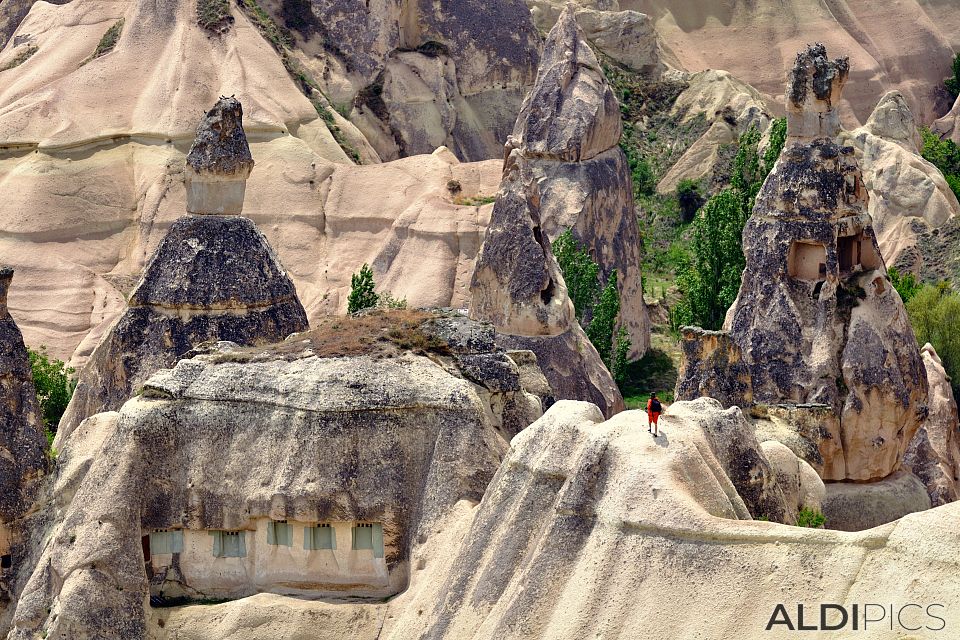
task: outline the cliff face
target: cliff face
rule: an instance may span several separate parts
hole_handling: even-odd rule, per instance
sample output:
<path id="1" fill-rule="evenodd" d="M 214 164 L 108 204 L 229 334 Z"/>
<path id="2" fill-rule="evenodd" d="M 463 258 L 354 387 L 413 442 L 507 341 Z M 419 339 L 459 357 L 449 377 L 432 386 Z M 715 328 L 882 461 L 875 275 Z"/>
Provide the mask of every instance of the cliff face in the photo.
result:
<path id="1" fill-rule="evenodd" d="M 61 472 L 52 491 L 63 510 L 52 515 L 50 544 L 37 552 L 33 569 L 17 568 L 31 575 L 16 605 L 11 638 L 26 638 L 42 632 L 51 637 L 143 638 L 158 632 L 148 600 L 155 603 L 241 597 L 264 591 L 301 592 L 362 601 L 402 592 L 419 567 L 413 556 L 460 502 L 478 503 L 508 447 L 508 439 L 542 415 L 542 400 L 523 385 L 542 378 L 528 354 L 509 354 L 495 347 L 493 328 L 456 317 L 428 317 L 409 313 L 382 326 L 430 345 L 418 354 L 378 343 L 376 330 L 359 343 L 363 353 L 339 357 L 317 357 L 333 338 L 306 333 L 281 344 L 253 349 L 226 342 L 148 378 L 141 395 L 125 403 L 118 413 L 97 414 L 63 440 Z M 343 320 L 338 332 L 361 330 L 366 319 Z M 359 546 L 355 529 L 375 530 L 367 549 Z M 318 527 L 335 535 L 318 544 L 310 537 Z M 244 541 L 231 551 L 225 534 Z"/>

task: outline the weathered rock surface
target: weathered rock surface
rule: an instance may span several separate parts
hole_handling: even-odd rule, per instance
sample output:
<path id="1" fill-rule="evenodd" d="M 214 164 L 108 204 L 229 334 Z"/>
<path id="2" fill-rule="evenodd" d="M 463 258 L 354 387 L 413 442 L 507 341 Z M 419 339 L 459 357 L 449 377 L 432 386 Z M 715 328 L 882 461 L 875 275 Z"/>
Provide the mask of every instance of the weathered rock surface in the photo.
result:
<path id="1" fill-rule="evenodd" d="M 859 531 L 872 528 L 898 519 L 908 514 L 930 509 L 931 502 L 923 483 L 917 476 L 904 468 L 879 481 L 866 483 L 832 482 L 825 484 L 826 491 L 822 510 L 826 518 L 825 527 L 844 531 Z"/>
<path id="2" fill-rule="evenodd" d="M 198 124 L 197 133 L 186 159 L 185 174 L 185 183 L 187 191 L 187 212 L 198 214 L 225 214 L 238 215 L 242 212 L 246 181 L 252 171 L 254 163 L 242 125 L 242 105 L 234 98 L 222 97 Z"/>
<path id="3" fill-rule="evenodd" d="M 66 502 L 15 609 L 11 638 L 27 638 L 43 630 L 50 637 L 144 638 L 158 630 L 147 628 L 146 597 L 182 592 L 194 597 L 237 597 L 260 591 L 297 589 L 330 594 L 403 591 L 413 570 L 410 551 L 423 543 L 458 501 L 478 502 L 507 449 L 509 410 L 519 401 L 536 404 L 527 421 L 540 417 L 539 400 L 522 389 L 518 367 L 486 338 L 481 343 L 494 350 L 467 347 L 459 337 L 492 333 L 491 329 L 454 318 L 436 320 L 434 335 L 451 335 L 451 341 L 435 347 L 460 354 L 431 358 L 409 354 L 388 358 L 372 355 L 332 358 L 316 357 L 308 333 L 269 348 L 247 349 L 226 345 L 157 373 L 145 383 L 143 395 L 126 402 L 118 414 L 98 414 L 64 439 L 64 468 L 53 493 Z M 269 520 L 302 523 L 357 521 L 381 523 L 386 551 L 384 575 L 360 575 L 351 582 L 349 566 L 339 581 L 309 575 L 291 576 L 269 556 L 270 546 L 253 553 Z M 206 530 L 240 530 L 258 563 L 255 573 L 236 575 L 236 565 L 229 562 L 199 566 L 191 548 L 209 537 Z M 150 584 L 145 570 L 141 536 L 170 529 L 181 530 L 187 542 L 164 573 Z M 330 567 L 313 567 L 323 576 Z"/>
<path id="4" fill-rule="evenodd" d="M 668 69 L 673 61 L 673 55 L 664 49 L 650 16 L 631 10 L 617 10 L 616 3 L 602 2 L 594 6 L 582 6 L 576 9 L 575 16 L 588 41 L 601 53 L 616 62 L 651 79 L 655 79 Z M 527 0 L 534 23 L 542 32 L 549 32 L 557 22 L 560 15 L 568 3 L 561 0 Z"/>
<path id="5" fill-rule="evenodd" d="M 949 65 L 955 51 L 960 49 L 960 19 L 951 0 L 914 0 L 882 5 L 846 1 L 826 3 L 815 0 L 761 0 L 751 3 L 692 3 L 687 0 L 622 0 L 611 2 L 581 0 L 581 5 L 613 10 L 637 9 L 651 16 L 665 46 L 675 54 L 683 68 L 696 72 L 708 69 L 725 69 L 781 104 L 784 78 L 794 64 L 794 52 L 810 42 L 822 41 L 832 50 L 847 54 L 857 73 L 841 100 L 835 105 L 848 128 L 866 121 L 875 104 L 876 97 L 891 89 L 901 91 L 920 122 L 929 122 L 950 107 L 943 104 L 942 93 L 935 90 L 949 74 Z"/>
<path id="6" fill-rule="evenodd" d="M 577 22 L 570 6 L 562 14 L 547 38 L 535 86 L 524 101 L 513 133 L 507 142 L 505 172 L 513 162 L 519 163 L 522 173 L 531 175 L 521 179 L 537 183 L 537 195 L 525 194 L 527 199 L 536 198 L 538 210 L 536 225 L 552 241 L 568 229 L 599 265 L 604 283 L 616 269 L 621 303 L 620 324 L 626 328 L 631 342 L 631 357 L 637 359 L 649 348 L 649 320 L 642 296 L 640 268 L 640 243 L 629 166 L 619 143 L 622 129 L 619 104 Z"/>
<path id="7" fill-rule="evenodd" d="M 919 155 L 920 138 L 914 118 L 903 96 L 898 92 L 890 92 L 883 96 L 865 126 L 842 135 L 844 142 L 856 148 L 862 155 L 863 180 L 869 194 L 869 211 L 873 220 L 882 254 L 887 262 L 903 271 L 920 273 L 927 261 L 938 259 L 921 239 L 923 234 L 932 230 L 941 230 L 952 219 L 960 215 L 960 204 L 939 170 Z"/>
<path id="8" fill-rule="evenodd" d="M 823 482 L 817 473 L 806 461 L 799 457 L 785 445 L 775 440 L 760 442 L 760 449 L 770 465 L 776 477 L 776 482 L 784 496 L 785 510 L 784 523 L 789 524 L 796 524 L 796 513 L 805 508 L 818 512 L 822 512 L 826 490 Z"/>
<path id="9" fill-rule="evenodd" d="M 957 405 L 949 379 L 934 348 L 928 342 L 921 350 L 929 387 L 929 416 L 915 435 L 904 458 L 904 467 L 912 471 L 926 486 L 931 503 L 935 507 L 955 501 L 960 497 L 960 425 Z"/>
<path id="10" fill-rule="evenodd" d="M 578 322 L 559 268 L 541 226 L 537 186 L 519 152 L 514 150 L 507 160 L 504 177 L 477 262 L 471 285 L 470 317 L 491 323 L 497 329 L 499 343 L 509 349 L 527 349 L 534 352 L 557 399 L 585 399 L 600 406 L 608 416 L 624 408 L 618 388 Z"/>
<path id="11" fill-rule="evenodd" d="M 821 404 L 829 406 L 836 417 L 821 423 L 825 432 L 817 445 L 822 460 L 809 460 L 827 480 L 879 480 L 896 471 L 911 439 L 927 415 L 927 380 L 903 304 L 888 279 L 867 209 L 868 199 L 856 151 L 837 138 L 840 125 L 835 108 L 848 71 L 846 60 L 829 61 L 822 45 L 812 46 L 799 54 L 788 92 L 788 139 L 782 155 L 758 195 L 755 209 L 743 232 L 746 267 L 738 298 L 726 316 L 724 345 L 705 345 L 695 349 L 685 345 L 685 355 L 713 358 L 711 363 L 690 362 L 684 365 L 685 378 L 677 382 L 682 399 L 710 389 L 709 381 L 729 375 L 743 381 L 742 365 L 749 369 L 749 385 L 740 384 L 730 393 L 720 388 L 729 404 Z M 709 374 L 713 365 L 720 365 L 722 370 Z"/>
<path id="12" fill-rule="evenodd" d="M 773 111 L 771 103 L 754 88 L 725 71 L 707 70 L 685 76 L 684 81 L 687 86 L 678 97 L 671 110 L 671 115 L 681 123 L 689 126 L 694 119 L 702 114 L 708 124 L 708 128 L 684 153 L 664 175 L 656 186 L 659 193 L 672 193 L 682 179 L 701 180 L 712 176 L 724 146 L 736 143 L 741 135 L 753 126 L 764 132 L 771 121 Z"/>
<path id="13" fill-rule="evenodd" d="M 498 4 L 494 12 L 481 0 L 445 0 L 441 2 L 380 0 L 371 3 L 358 0 L 312 0 L 302 22 L 287 20 L 287 24 L 300 32 L 306 52 L 317 48 L 325 59 L 323 73 L 317 73 L 333 103 L 354 105 L 349 118 L 357 124 L 384 160 L 431 151 L 441 145 L 449 146 L 462 160 L 482 160 L 498 156 L 524 95 L 533 80 L 538 58 L 539 38 L 523 0 L 510 0 Z M 305 58 L 309 66 L 317 63 Z"/>
<path id="14" fill-rule="evenodd" d="M 0 555 L 14 567 L 21 567 L 29 552 L 26 544 L 28 536 L 22 520 L 31 508 L 36 497 L 40 482 L 47 467 L 46 442 L 43 432 L 41 416 L 27 352 L 21 333 L 6 309 L 7 292 L 13 276 L 13 270 L 8 267 L 0 267 Z M 12 597 L 16 580 L 14 572 L 5 563 L 0 570 L 0 619 Z"/>
<path id="15" fill-rule="evenodd" d="M 157 370 L 171 366 L 196 345 L 211 340 L 225 340 L 244 345 L 256 345 L 277 342 L 308 327 L 306 315 L 289 278 L 267 242 L 251 220 L 238 216 L 188 215 L 175 222 L 145 269 L 144 276 L 130 297 L 127 309 L 98 346 L 82 371 L 77 388 L 61 422 L 58 442 L 88 415 L 118 409 Z"/>
<path id="16" fill-rule="evenodd" d="M 958 97 L 950 111 L 931 125 L 931 130 L 936 133 L 942 138 L 953 140 L 956 143 L 960 144 L 960 123 L 957 122 L 960 120 L 960 97 Z"/>

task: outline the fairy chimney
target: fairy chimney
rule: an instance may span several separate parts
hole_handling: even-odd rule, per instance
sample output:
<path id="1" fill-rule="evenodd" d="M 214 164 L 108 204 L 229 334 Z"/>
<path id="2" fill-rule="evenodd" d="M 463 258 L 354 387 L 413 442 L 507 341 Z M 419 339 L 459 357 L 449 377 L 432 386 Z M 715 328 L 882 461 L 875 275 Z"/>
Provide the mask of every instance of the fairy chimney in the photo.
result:
<path id="1" fill-rule="evenodd" d="M 253 167 L 254 163 L 242 125 L 242 105 L 235 97 L 221 97 L 211 110 L 207 112 L 198 126 L 195 139 L 186 159 L 187 212 L 196 214 L 238 215 L 242 212 L 246 181 Z"/>

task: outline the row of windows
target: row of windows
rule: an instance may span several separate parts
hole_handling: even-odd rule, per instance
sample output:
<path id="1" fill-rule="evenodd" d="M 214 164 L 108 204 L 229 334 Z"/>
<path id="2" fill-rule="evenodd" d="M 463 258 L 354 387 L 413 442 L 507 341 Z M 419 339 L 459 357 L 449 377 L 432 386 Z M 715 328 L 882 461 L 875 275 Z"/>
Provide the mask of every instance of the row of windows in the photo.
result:
<path id="1" fill-rule="evenodd" d="M 378 523 L 358 523 L 351 528 L 351 550 L 373 550 L 375 558 L 384 558 L 384 549 L 382 525 Z M 241 531 L 217 531 L 209 531 L 213 539 L 213 556 L 218 557 L 246 557 L 245 534 Z M 304 528 L 303 549 L 308 550 L 332 550 L 337 548 L 335 530 L 328 524 L 320 524 L 316 526 Z M 150 537 L 150 554 L 170 554 L 183 552 L 183 530 L 178 530 L 151 532 Z M 293 526 L 285 521 L 271 521 L 267 527 L 267 544 L 272 545 L 293 547 Z"/>

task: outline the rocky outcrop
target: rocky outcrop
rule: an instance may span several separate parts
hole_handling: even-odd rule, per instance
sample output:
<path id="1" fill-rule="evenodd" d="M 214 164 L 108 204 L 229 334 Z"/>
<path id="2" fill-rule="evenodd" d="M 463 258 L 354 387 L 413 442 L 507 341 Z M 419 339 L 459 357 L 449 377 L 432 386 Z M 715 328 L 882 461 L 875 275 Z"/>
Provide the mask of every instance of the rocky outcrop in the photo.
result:
<path id="1" fill-rule="evenodd" d="M 616 270 L 621 303 L 620 324 L 626 328 L 631 342 L 631 357 L 638 360 L 649 347 L 649 320 L 643 300 L 640 270 L 640 243 L 629 166 L 619 144 L 622 129 L 619 104 L 581 30 L 577 24 L 572 6 L 562 13 L 547 39 L 535 85 L 525 100 L 514 130 L 507 143 L 505 173 L 515 161 L 537 186 L 537 224 L 551 242 L 568 229 L 599 265 L 603 282 Z"/>
<path id="2" fill-rule="evenodd" d="M 927 415 L 927 381 L 903 304 L 888 279 L 867 208 L 868 198 L 856 150 L 838 138 L 840 124 L 835 108 L 849 68 L 845 60 L 830 61 L 822 44 L 800 52 L 788 90 L 788 140 L 780 159 L 763 186 L 743 234 L 746 265 L 738 298 L 728 313 L 725 328 L 749 371 L 751 397 L 724 397 L 730 403 L 827 405 L 837 418 L 822 423 L 826 432 L 817 445 L 822 461 L 810 460 L 826 480 L 878 481 L 898 470 L 909 443 Z M 677 382 L 683 399 L 706 387 L 691 378 Z M 683 366 L 695 378 L 703 378 L 703 363 L 691 362 Z M 713 353 L 717 349 L 685 347 L 686 355 Z"/>
<path id="3" fill-rule="evenodd" d="M 116 410 L 158 369 L 169 367 L 199 343 L 219 339 L 246 345 L 273 343 L 307 328 L 307 318 L 293 285 L 264 236 L 251 220 L 235 215 L 212 215 L 220 211 L 241 211 L 245 182 L 253 163 L 242 128 L 239 103 L 232 99 L 222 99 L 200 124 L 196 143 L 187 160 L 193 186 L 188 187 L 188 207 L 202 215 L 188 214 L 174 223 L 154 254 L 128 301 L 128 308 L 102 340 L 81 373 L 77 388 L 63 417 L 58 438 L 68 435 L 84 418 L 102 411 Z"/>
<path id="4" fill-rule="evenodd" d="M 923 483 L 917 476 L 904 468 L 879 481 L 867 483 L 826 483 L 822 511 L 826 519 L 825 527 L 843 531 L 860 531 L 873 528 L 899 519 L 909 514 L 930 509 L 931 502 Z"/>
<path id="5" fill-rule="evenodd" d="M 41 415 L 34 386 L 28 354 L 19 329 L 7 310 L 7 294 L 14 272 L 8 267 L 0 267 L 0 555 L 3 559 L 3 565 L 0 569 L 0 619 L 12 596 L 16 580 L 14 570 L 22 566 L 29 552 L 26 543 L 28 536 L 22 520 L 32 507 L 43 475 L 47 467 L 46 442 L 43 432 Z"/>
<path id="6" fill-rule="evenodd" d="M 618 10 L 614 3 L 599 3 L 599 6 L 584 6 L 576 9 L 575 17 L 586 38 L 596 50 L 613 61 L 650 79 L 656 79 L 673 64 L 673 57 L 670 51 L 665 51 L 650 16 L 631 10 Z M 542 32 L 549 32 L 557 22 L 560 15 L 568 3 L 561 0 L 527 0 L 534 23 Z"/>
<path id="7" fill-rule="evenodd" d="M 951 386 L 951 382 L 935 349 L 928 342 L 921 350 L 929 387 L 929 416 L 915 435 L 904 458 L 904 467 L 911 470 L 924 483 L 933 506 L 940 506 L 957 500 L 960 495 L 960 440 L 957 404 Z"/>
<path id="8" fill-rule="evenodd" d="M 464 160 L 480 160 L 498 156 L 525 93 L 533 80 L 537 64 L 539 39 L 523 0 L 512 0 L 499 4 L 495 13 L 479 0 L 437 2 L 381 0 L 371 3 L 358 0 L 311 0 L 302 20 L 285 20 L 307 40 L 304 49 L 321 48 L 326 59 L 324 72 L 316 74 L 335 104 L 353 104 L 350 116 L 384 160 L 431 151 L 445 144 Z"/>
<path id="9" fill-rule="evenodd" d="M 934 122 L 931 126 L 931 130 L 942 138 L 946 139 L 950 139 L 956 143 L 960 144 L 960 126 L 958 126 L 958 120 L 960 120 L 960 97 L 958 97 L 953 106 L 948 113 Z"/>
<path id="10" fill-rule="evenodd" d="M 952 219 L 960 215 L 960 204 L 939 170 L 919 155 L 920 138 L 913 115 L 904 97 L 898 92 L 890 92 L 883 96 L 865 126 L 842 135 L 843 142 L 857 149 L 860 154 L 864 184 L 869 194 L 869 212 L 873 220 L 882 254 L 887 262 L 903 272 L 921 273 L 926 265 L 940 258 L 928 243 L 922 240 L 924 235 L 934 230 L 939 231 Z"/>
<path id="11" fill-rule="evenodd" d="M 254 349 L 225 344 L 155 374 L 143 386 L 143 394 L 125 403 L 118 414 L 99 414 L 64 440 L 64 469 L 53 495 L 69 497 L 17 605 L 11 637 L 18 639 L 44 632 L 50 637 L 142 638 L 148 636 L 148 598 L 235 598 L 270 589 L 333 596 L 391 595 L 404 590 L 417 565 L 410 558 L 460 502 L 478 503 L 508 447 L 508 438 L 541 415 L 540 400 L 523 389 L 519 369 L 494 343 L 492 328 L 455 317 L 439 317 L 418 325 L 432 353 L 370 354 L 328 358 L 315 355 L 328 341 L 305 332 L 279 345 Z M 328 551 L 305 548 L 302 531 L 323 522 L 347 536 Z M 366 556 L 350 543 L 351 523 L 374 523 L 381 538 Z M 217 533 L 226 530 L 244 537 L 244 551 L 239 556 L 215 557 Z M 278 549 L 267 532 L 276 521 L 294 529 L 294 541 Z M 172 531 L 182 540 L 171 551 L 146 538 Z M 503 428 L 519 404 L 530 410 L 514 433 Z M 340 331 L 356 331 L 363 319 L 346 319 Z M 143 544 L 154 544 L 145 569 Z M 409 329 L 401 320 L 393 329 L 402 332 Z M 367 342 L 376 350 L 376 333 Z"/>
<path id="12" fill-rule="evenodd" d="M 699 181 L 712 178 L 720 162 L 724 148 L 738 142 L 740 136 L 752 127 L 765 132 L 771 121 L 773 110 L 767 99 L 754 88 L 724 70 L 707 70 L 692 74 L 686 74 L 683 81 L 687 86 L 678 96 L 669 114 L 681 125 L 689 128 L 695 126 L 697 118 L 705 118 L 707 129 L 684 152 L 661 178 L 657 185 L 657 192 L 664 194 L 675 192 L 680 181 L 686 179 Z"/>

